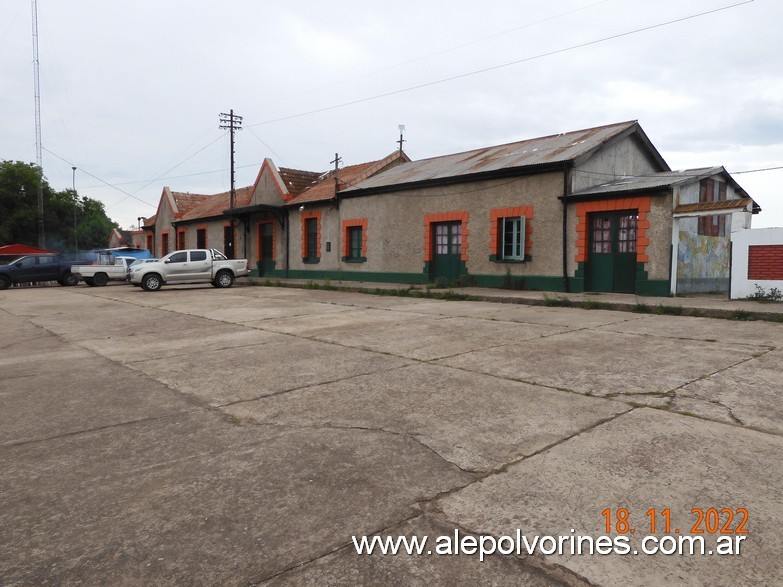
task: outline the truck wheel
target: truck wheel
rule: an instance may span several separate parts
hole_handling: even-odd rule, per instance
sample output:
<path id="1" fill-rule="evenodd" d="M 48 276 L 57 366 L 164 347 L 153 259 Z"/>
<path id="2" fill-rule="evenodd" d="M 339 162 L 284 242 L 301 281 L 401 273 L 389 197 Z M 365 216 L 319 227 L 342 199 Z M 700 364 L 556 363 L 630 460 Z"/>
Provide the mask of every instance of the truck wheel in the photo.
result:
<path id="1" fill-rule="evenodd" d="M 9 288 L 11 284 L 11 281 L 9 277 L 2 275 L 0 275 L 0 290 L 4 290 Z"/>
<path id="2" fill-rule="evenodd" d="M 87 285 L 91 287 L 94 287 L 95 285 L 94 279 L 89 277 L 87 277 L 83 279 Z"/>
<path id="3" fill-rule="evenodd" d="M 142 288 L 147 291 L 155 291 L 159 290 L 162 286 L 162 282 L 160 277 L 156 274 L 148 274 L 142 278 L 141 285 Z"/>
<path id="4" fill-rule="evenodd" d="M 215 283 L 216 287 L 225 288 L 230 288 L 233 284 L 234 280 L 234 276 L 231 272 L 226 270 L 221 270 L 223 271 L 219 271 L 215 279 Z"/>
<path id="5" fill-rule="evenodd" d="M 78 284 L 78 277 L 70 272 L 68 272 L 63 275 L 62 280 L 62 285 L 67 286 L 74 286 Z"/>
<path id="6" fill-rule="evenodd" d="M 107 274 L 103 273 L 96 273 L 93 278 L 94 284 L 97 286 L 104 286 L 108 284 L 109 279 Z"/>

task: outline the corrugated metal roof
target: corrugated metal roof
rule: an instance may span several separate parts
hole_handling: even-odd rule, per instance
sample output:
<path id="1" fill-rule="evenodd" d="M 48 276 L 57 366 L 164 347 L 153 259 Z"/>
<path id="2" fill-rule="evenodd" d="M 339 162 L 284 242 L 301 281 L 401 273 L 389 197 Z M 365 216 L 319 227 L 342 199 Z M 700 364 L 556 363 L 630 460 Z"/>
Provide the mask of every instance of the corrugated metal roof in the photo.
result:
<path id="1" fill-rule="evenodd" d="M 569 198 L 599 194 L 620 193 L 629 191 L 650 190 L 661 188 L 667 188 L 677 185 L 690 183 L 726 171 L 721 167 L 709 167 L 675 171 L 663 172 L 639 176 L 626 176 L 569 194 Z"/>
<path id="2" fill-rule="evenodd" d="M 637 126 L 635 121 L 621 123 L 547 136 L 501 145 L 411 162 L 393 168 L 345 190 L 349 192 L 356 190 L 413 184 L 428 181 L 543 165 L 569 162 L 589 152 L 616 136 Z"/>

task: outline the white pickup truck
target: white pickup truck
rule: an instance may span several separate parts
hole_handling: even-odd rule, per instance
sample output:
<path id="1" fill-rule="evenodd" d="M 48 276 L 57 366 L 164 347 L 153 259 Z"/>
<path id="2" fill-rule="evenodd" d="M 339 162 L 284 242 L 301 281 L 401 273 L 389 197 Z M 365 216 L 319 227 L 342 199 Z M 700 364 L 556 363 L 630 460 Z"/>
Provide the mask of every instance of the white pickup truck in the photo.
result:
<path id="1" fill-rule="evenodd" d="M 227 288 L 232 286 L 236 278 L 249 275 L 247 259 L 229 259 L 222 253 L 214 249 L 192 249 L 172 252 L 158 261 L 141 264 L 132 268 L 130 274 L 130 281 L 133 285 L 142 287 L 145 291 L 157 291 L 165 284 L 210 283 L 215 287 Z"/>
<path id="2" fill-rule="evenodd" d="M 108 255 L 109 259 L 114 259 L 114 264 L 103 264 L 108 260 L 101 258 L 99 264 L 87 265 L 75 265 L 71 267 L 71 271 L 78 279 L 82 280 L 89 286 L 105 286 L 111 280 L 124 281 L 131 263 L 137 259 L 130 257 L 116 257 Z"/>

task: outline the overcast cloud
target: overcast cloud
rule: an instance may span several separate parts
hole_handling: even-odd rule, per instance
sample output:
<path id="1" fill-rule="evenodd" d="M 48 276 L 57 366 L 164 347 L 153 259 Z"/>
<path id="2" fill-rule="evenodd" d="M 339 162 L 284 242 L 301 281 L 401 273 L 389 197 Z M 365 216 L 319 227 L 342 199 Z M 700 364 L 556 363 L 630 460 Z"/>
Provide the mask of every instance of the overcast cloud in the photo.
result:
<path id="1" fill-rule="evenodd" d="M 783 166 L 783 68 L 781 64 L 783 1 L 757 0 L 699 17 L 565 51 L 560 50 L 738 3 L 742 0 L 584 0 L 449 2 L 304 1 L 204 0 L 136 0 L 129 4 L 99 0 L 38 0 L 43 160 L 44 172 L 54 189 L 70 188 L 75 165 L 78 194 L 104 201 L 108 215 L 125 228 L 137 225 L 137 217 L 154 215 L 163 186 L 198 194 L 229 190 L 229 140 L 217 117 L 231 108 L 245 120 L 236 142 L 237 186 L 251 185 L 265 156 L 280 166 L 325 172 L 337 151 L 346 165 L 382 158 L 395 149 L 399 124 L 405 124 L 406 153 L 419 159 L 555 133 L 636 119 L 673 169 L 723 164 L 731 173 Z M 0 11 L 0 158 L 35 162 L 31 0 L 1 0 Z M 783 226 L 782 169 L 733 175 L 764 209 L 752 226 Z M 518 63 L 436 84 L 432 82 L 513 62 Z M 431 85 L 378 98 L 374 97 L 425 84 Z"/>

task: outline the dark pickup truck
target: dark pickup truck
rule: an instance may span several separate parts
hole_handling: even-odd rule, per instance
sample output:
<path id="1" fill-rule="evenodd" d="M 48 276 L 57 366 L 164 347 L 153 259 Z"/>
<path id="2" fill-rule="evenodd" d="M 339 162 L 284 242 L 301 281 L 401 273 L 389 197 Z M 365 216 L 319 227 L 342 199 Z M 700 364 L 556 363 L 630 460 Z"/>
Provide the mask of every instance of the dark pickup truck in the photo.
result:
<path id="1" fill-rule="evenodd" d="M 61 285 L 69 286 L 78 284 L 78 277 L 71 272 L 71 266 L 77 262 L 75 258 L 70 258 L 59 255 L 30 255 L 21 257 L 9 263 L 0 265 L 0 290 L 5 290 L 15 283 L 42 282 L 55 281 Z"/>

